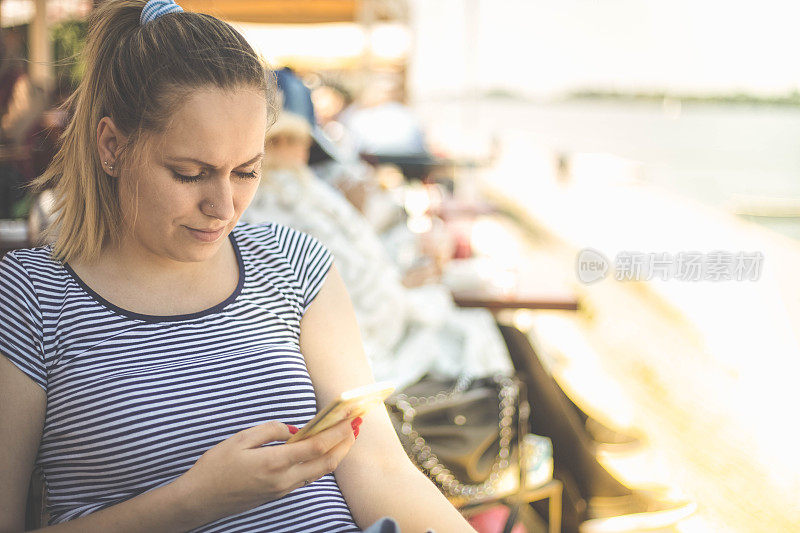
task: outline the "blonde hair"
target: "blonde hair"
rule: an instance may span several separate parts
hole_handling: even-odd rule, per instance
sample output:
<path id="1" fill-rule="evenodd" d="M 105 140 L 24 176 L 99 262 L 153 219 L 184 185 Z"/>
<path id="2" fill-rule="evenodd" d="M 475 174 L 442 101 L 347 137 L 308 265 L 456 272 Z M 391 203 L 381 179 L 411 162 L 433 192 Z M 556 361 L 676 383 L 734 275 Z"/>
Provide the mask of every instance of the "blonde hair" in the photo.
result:
<path id="1" fill-rule="evenodd" d="M 262 161 L 263 178 L 262 184 L 270 180 L 270 172 L 276 170 L 287 170 L 290 166 L 292 171 L 299 172 L 307 167 L 306 163 L 289 165 L 281 157 L 275 157 L 275 153 L 269 143 L 278 137 L 282 137 L 287 140 L 294 143 L 303 143 L 309 148 L 312 142 L 312 130 L 310 124 L 304 117 L 283 109 L 266 134 L 265 143 L 265 156 Z"/>
<path id="2" fill-rule="evenodd" d="M 299 139 L 306 139 L 310 140 L 312 132 L 311 126 L 305 118 L 297 114 L 285 110 L 281 111 L 274 123 L 267 132 L 266 137 L 266 141 L 280 135 L 284 135 Z"/>
<path id="3" fill-rule="evenodd" d="M 188 93 L 203 86 L 230 89 L 249 86 L 264 93 L 272 121 L 277 112 L 275 100 L 276 84 L 273 74 L 267 69 L 243 36 L 228 24 L 209 15 L 190 12 L 166 14 L 144 25 L 138 21 L 146 0 L 106 0 L 94 11 L 89 21 L 89 34 L 84 53 L 86 72 L 78 87 L 65 104 L 71 115 L 58 151 L 47 170 L 31 185 L 35 188 L 53 188 L 56 213 L 49 237 L 53 242 L 53 259 L 65 262 L 73 260 L 92 261 L 98 257 L 105 242 L 119 237 L 123 225 L 118 193 L 118 179 L 105 174 L 98 152 L 96 136 L 98 122 L 107 115 L 126 138 L 114 166 L 123 168 L 137 153 L 137 142 L 147 133 L 163 132 L 172 115 Z"/>

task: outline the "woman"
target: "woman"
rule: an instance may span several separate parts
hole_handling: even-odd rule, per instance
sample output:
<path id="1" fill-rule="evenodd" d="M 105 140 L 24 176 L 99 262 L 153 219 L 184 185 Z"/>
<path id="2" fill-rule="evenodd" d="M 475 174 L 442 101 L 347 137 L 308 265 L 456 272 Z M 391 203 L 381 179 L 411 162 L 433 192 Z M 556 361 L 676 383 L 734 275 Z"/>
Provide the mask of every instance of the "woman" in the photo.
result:
<path id="1" fill-rule="evenodd" d="M 42 468 L 48 487 L 49 508 L 55 531 L 359 531 L 384 516 L 394 516 L 404 531 L 473 531 L 458 512 L 407 458 L 384 409 L 365 414 L 360 434 L 357 419 L 344 421 L 314 437 L 290 445 L 283 442 L 340 392 L 372 381 L 349 299 L 329 253 L 313 238 L 277 224 L 236 225 L 258 186 L 265 131 L 272 117 L 274 92 L 253 50 L 232 27 L 210 16 L 184 12 L 172 2 L 106 1 L 94 12 L 87 47 L 87 74 L 69 102 L 73 115 L 58 155 L 38 182 L 55 184 L 57 234 L 51 246 L 12 252 L 0 262 L 0 426 L 14 430 L 0 432 L 0 530 L 21 530 L 28 482 L 34 463 Z"/>

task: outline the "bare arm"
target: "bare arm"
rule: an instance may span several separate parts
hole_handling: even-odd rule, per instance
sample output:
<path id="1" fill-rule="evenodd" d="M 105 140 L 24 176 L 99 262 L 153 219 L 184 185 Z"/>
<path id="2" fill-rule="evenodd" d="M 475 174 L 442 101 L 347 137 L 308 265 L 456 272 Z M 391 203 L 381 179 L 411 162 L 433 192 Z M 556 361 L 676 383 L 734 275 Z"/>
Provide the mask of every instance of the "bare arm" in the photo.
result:
<path id="1" fill-rule="evenodd" d="M 4 472 L 0 479 L 0 531 L 23 531 L 27 491 L 44 423 L 46 398 L 43 390 L 13 364 L 4 356 L 0 355 L 0 429 L 0 451 L 0 472 Z"/>
<path id="2" fill-rule="evenodd" d="M 438 533 L 451 532 L 475 532 L 468 523 L 435 486 L 410 461 L 400 443 L 385 409 L 374 409 L 365 415 L 357 441 L 334 473 L 337 481 L 357 523 L 363 529 L 383 516 L 392 516 L 399 524 L 403 532 L 424 532 L 431 528 Z M 340 276 L 334 266 L 301 323 L 301 349 L 321 406 L 325 405 L 343 391 L 374 381 L 363 350 L 354 312 L 350 300 Z"/>

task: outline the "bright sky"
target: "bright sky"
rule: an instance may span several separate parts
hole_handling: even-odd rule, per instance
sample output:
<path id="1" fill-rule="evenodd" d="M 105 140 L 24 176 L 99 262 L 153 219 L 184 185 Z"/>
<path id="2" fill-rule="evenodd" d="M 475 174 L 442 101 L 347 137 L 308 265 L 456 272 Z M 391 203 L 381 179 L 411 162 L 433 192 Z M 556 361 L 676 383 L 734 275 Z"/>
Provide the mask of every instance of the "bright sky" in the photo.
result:
<path id="1" fill-rule="evenodd" d="M 532 94 L 545 94 L 571 88 L 585 88 L 729 92 L 739 90 L 766 93 L 800 89 L 800 32 L 796 31 L 800 14 L 800 3 L 793 0 L 765 0 L 758 2 L 709 0 L 516 0 L 410 0 L 415 12 L 416 42 L 412 81 L 416 94 L 459 92 L 473 80 L 481 88 L 504 87 Z"/>
<path id="2" fill-rule="evenodd" d="M 474 86 L 480 90 L 500 88 L 537 96 L 578 89 L 729 93 L 739 91 L 766 94 L 781 94 L 800 88 L 800 31 L 796 31 L 800 13 L 800 3 L 795 0 L 764 0 L 757 2 L 707 0 L 408 0 L 412 10 L 410 36 L 397 25 L 379 25 L 371 37 L 375 56 L 396 57 L 411 49 L 410 87 L 416 98 L 464 93 Z M 295 26 L 242 25 L 246 32 L 266 56 L 280 64 L 282 58 L 309 56 L 325 62 L 332 57 L 357 58 L 370 41 L 355 24 Z"/>

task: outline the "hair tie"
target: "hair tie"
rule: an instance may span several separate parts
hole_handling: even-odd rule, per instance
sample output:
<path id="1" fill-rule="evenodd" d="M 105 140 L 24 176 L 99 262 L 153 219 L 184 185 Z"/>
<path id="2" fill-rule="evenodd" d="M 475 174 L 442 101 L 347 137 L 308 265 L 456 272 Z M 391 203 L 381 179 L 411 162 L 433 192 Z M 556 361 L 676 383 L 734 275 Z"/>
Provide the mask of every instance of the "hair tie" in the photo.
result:
<path id="1" fill-rule="evenodd" d="M 154 20 L 167 13 L 176 13 L 185 11 L 173 0 L 149 0 L 142 10 L 140 17 L 140 23 L 144 25 Z"/>

